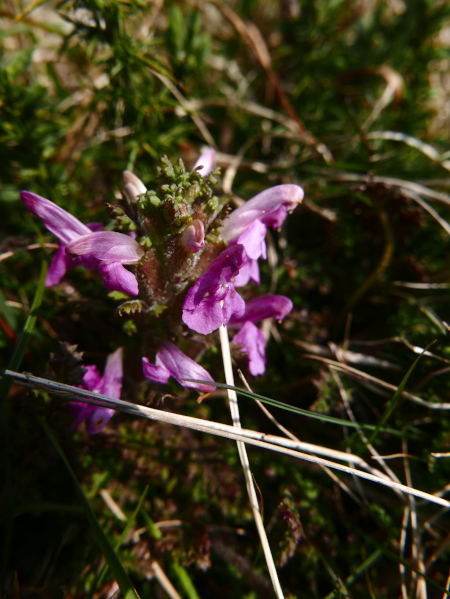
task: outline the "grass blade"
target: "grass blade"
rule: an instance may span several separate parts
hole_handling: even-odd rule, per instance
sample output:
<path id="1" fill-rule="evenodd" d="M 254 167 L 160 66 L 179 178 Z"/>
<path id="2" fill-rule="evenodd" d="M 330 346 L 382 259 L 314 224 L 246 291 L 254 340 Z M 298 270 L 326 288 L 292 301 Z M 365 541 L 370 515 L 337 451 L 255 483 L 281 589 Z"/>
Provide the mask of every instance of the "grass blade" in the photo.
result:
<path id="1" fill-rule="evenodd" d="M 33 301 L 31 308 L 23 328 L 21 335 L 10 360 L 8 368 L 12 370 L 18 370 L 22 360 L 35 326 L 37 317 L 37 312 L 42 302 L 45 286 L 45 281 L 48 265 L 45 260 L 42 264 L 41 271 L 36 292 Z M 4 377 L 0 383 L 0 410 L 3 404 L 6 399 L 14 381 L 8 377 Z"/>
<path id="2" fill-rule="evenodd" d="M 117 552 L 120 548 L 132 527 L 144 501 L 148 491 L 149 487 L 147 486 L 144 491 L 141 497 L 135 510 L 131 516 L 127 521 L 126 525 L 119 538 L 116 542 L 114 546 L 114 551 Z M 88 595 L 88 599 L 93 596 L 97 589 L 101 584 L 107 573 L 108 569 L 108 563 L 103 568 L 99 576 L 95 580 Z"/>
<path id="3" fill-rule="evenodd" d="M 4 491 L 4 502 L 9 512 L 14 506 L 13 487 L 11 481 L 11 461 L 9 441 L 9 434 L 8 415 L 4 409 L 5 403 L 14 381 L 9 377 L 3 377 L 0 383 L 0 424 L 3 471 Z M 38 284 L 31 308 L 16 346 L 13 351 L 9 364 L 9 368 L 17 370 L 20 366 L 29 341 L 34 329 L 37 317 L 36 314 L 41 304 L 45 287 L 45 281 L 48 264 L 43 260 Z M 9 557 L 9 550 L 12 539 L 12 519 L 10 518 L 6 523 L 2 541 L 3 549 L 0 565 L 0 581 L 1 589 L 4 590 L 5 579 L 6 575 Z"/>
<path id="4" fill-rule="evenodd" d="M 310 411 L 278 401 L 232 385 L 225 384 L 214 382 L 214 385 L 219 388 L 232 390 L 242 395 L 269 405 L 303 416 L 318 420 L 351 428 L 361 428 L 370 431 L 375 431 L 377 427 L 373 425 L 354 423 L 350 421 Z M 404 433 L 394 429 L 383 429 L 383 433 L 387 433 L 398 436 L 404 436 Z M 179 380 L 207 384 L 211 384 L 211 381 L 206 381 L 184 378 Z"/>
<path id="5" fill-rule="evenodd" d="M 68 461 L 52 431 L 44 420 L 40 418 L 39 420 L 47 435 L 51 441 L 60 457 L 63 461 L 74 483 L 81 504 L 92 530 L 115 580 L 116 580 L 125 599 L 139 599 L 139 596 L 133 586 L 119 558 L 110 543 L 93 512 L 91 507 Z"/>
<path id="6" fill-rule="evenodd" d="M 171 566 L 172 571 L 176 576 L 180 584 L 180 585 L 188 599 L 200 599 L 200 598 L 187 571 L 183 566 L 176 562 L 173 562 Z"/>
<path id="7" fill-rule="evenodd" d="M 396 391 L 390 401 L 375 430 L 369 439 L 366 445 L 372 444 L 386 422 L 396 408 L 401 397 L 407 382 L 418 362 L 427 351 L 436 341 L 435 340 L 428 344 L 421 354 L 417 357 L 403 378 Z"/>

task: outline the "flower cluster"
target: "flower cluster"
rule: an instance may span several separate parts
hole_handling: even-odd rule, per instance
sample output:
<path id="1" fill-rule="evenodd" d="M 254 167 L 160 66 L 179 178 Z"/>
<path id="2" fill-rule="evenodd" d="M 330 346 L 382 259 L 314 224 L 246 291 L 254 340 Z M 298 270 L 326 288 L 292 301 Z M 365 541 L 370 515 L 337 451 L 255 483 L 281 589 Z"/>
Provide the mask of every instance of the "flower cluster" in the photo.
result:
<path id="1" fill-rule="evenodd" d="M 155 356 L 153 364 L 147 357 L 142 357 L 143 375 L 157 384 L 166 384 L 171 377 L 183 386 L 206 392 L 216 389 L 210 374 L 167 339 L 196 337 L 188 331 L 207 336 L 226 324 L 236 332 L 232 340 L 247 356 L 251 375 L 264 374 L 266 338 L 256 324 L 268 318 L 283 319 L 293 308 L 292 302 L 287 298 L 275 295 L 260 297 L 246 302 L 236 289 L 250 282 L 260 285 L 258 260 L 267 258 L 265 239 L 268 228 L 279 229 L 287 216 L 303 199 L 303 188 L 293 184 L 278 185 L 262 192 L 232 212 L 212 191 L 219 171 L 214 170 L 215 151 L 210 149 L 199 158 L 192 171 L 186 171 L 182 162 L 172 165 L 167 158 L 162 159 L 157 190 L 149 190 L 137 176 L 127 170 L 123 174 L 123 200 L 120 205 L 110 207 L 117 227 L 121 232 L 104 231 L 99 223 L 84 224 L 54 203 L 28 191 L 21 192 L 21 200 L 31 212 L 40 217 L 47 229 L 59 239 L 59 248 L 51 262 L 46 281 L 47 286 L 57 285 L 68 270 L 80 265 L 89 270 L 97 269 L 107 289 L 122 292 L 140 299 L 127 301 L 117 310 L 120 316 L 139 317 L 139 325 L 146 331 L 144 353 Z M 94 366 L 88 366 L 82 384 L 87 389 L 119 397 L 122 377 L 122 353 L 119 349 L 108 360 L 103 378 Z M 76 416 L 75 425 L 86 419 L 88 433 L 96 433 L 109 419 L 114 411 L 75 403 L 70 407 Z M 196 383 L 185 379 L 204 381 Z"/>

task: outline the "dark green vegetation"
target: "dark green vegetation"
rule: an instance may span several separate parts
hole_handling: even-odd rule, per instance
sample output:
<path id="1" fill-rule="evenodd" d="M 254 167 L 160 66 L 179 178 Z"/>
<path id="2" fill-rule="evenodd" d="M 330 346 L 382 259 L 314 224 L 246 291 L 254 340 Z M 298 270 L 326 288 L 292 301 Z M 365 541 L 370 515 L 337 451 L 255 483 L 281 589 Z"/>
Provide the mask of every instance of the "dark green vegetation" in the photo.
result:
<path id="1" fill-rule="evenodd" d="M 231 420 L 222 390 L 198 405 L 195 394 L 173 384 L 171 396 L 149 388 L 141 376 L 142 339 L 125 318 L 116 318 L 117 297 L 107 293 L 96 271 L 71 270 L 57 287 L 46 289 L 40 305 L 27 321 L 43 264 L 51 250 L 40 246 L 56 241 L 19 202 L 20 188 L 44 195 L 85 222 L 109 220 L 104 202 L 113 203 L 121 186 L 121 170 L 131 169 L 151 188 L 160 155 L 183 159 L 191 169 L 202 146 L 216 143 L 223 176 L 216 189 L 244 199 L 283 181 L 303 184 L 307 200 L 273 237 L 272 260 L 262 266 L 262 290 L 290 296 L 296 310 L 275 331 L 268 346 L 266 375 L 250 382 L 254 392 L 303 409 L 347 420 L 353 412 L 381 456 L 396 456 L 387 463 L 402 482 L 433 494 L 449 484 L 450 458 L 431 455 L 450 452 L 450 414 L 393 394 L 421 350 L 436 340 L 411 373 L 405 390 L 432 404 L 450 403 L 450 323 L 449 174 L 449 127 L 450 9 L 444 0 L 319 0 L 208 2 L 88 0 L 45 3 L 25 14 L 23 3 L 11 0 L 1 6 L 0 107 L 0 369 L 10 364 L 14 346 L 26 326 L 16 358 L 25 351 L 19 370 L 69 383 L 77 382 L 69 362 L 58 356 L 58 342 L 77 344 L 86 362 L 103 368 L 107 354 L 123 345 L 126 357 L 123 399 L 227 423 Z M 66 456 L 104 532 L 141 598 L 165 596 L 150 567 L 155 558 L 183 598 L 272 597 L 272 592 L 249 507 L 235 443 L 118 414 L 101 434 L 90 438 L 83 429 L 70 430 L 71 417 L 63 400 L 13 386 L 1 407 L 0 584 L 7 597 L 109 597 L 112 581 L 103 556 L 71 477 L 40 419 L 44 419 Z M 425 572 L 428 597 L 442 597 L 448 578 L 450 519 L 439 506 L 405 500 L 389 489 L 339 474 L 341 485 L 316 466 L 291 460 L 278 454 L 249 449 L 251 465 L 264 502 L 264 519 L 286 597 L 401 597 L 401 559 L 405 596 L 426 597 L 417 571 Z M 355 430 L 270 407 L 280 422 L 304 441 L 361 455 L 376 469 L 366 443 Z M 249 398 L 240 397 L 243 426 L 281 435 Z M 201 362 L 217 381 L 223 381 L 219 346 L 210 348 Z M 337 361 L 391 384 L 393 389 L 331 368 L 324 359 Z M 129 535 L 122 536 L 127 526 L 105 503 L 105 489 L 129 521 Z"/>

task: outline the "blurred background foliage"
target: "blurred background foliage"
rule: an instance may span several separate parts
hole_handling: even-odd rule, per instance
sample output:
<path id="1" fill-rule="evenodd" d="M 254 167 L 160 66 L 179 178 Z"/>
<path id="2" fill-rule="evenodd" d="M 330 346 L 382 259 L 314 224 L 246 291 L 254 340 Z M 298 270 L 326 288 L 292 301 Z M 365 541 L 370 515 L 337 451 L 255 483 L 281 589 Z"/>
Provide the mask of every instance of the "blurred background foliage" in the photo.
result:
<path id="1" fill-rule="evenodd" d="M 348 419 L 350 408 L 358 422 L 377 425 L 393 392 L 365 378 L 331 370 L 324 359 L 335 360 L 397 387 L 421 349 L 436 339 L 408 380 L 407 390 L 431 403 L 449 403 L 450 258 L 449 245 L 450 6 L 443 0 L 97 0 L 37 1 L 5 0 L 0 9 L 0 360 L 5 368 L 31 306 L 42 261 L 56 241 L 20 203 L 19 189 L 28 189 L 52 200 L 85 222 L 109 220 L 105 204 L 120 197 L 121 171 L 132 170 L 151 188 L 162 154 L 192 167 L 202 148 L 215 145 L 222 176 L 217 189 L 235 204 L 274 184 L 293 182 L 304 185 L 307 200 L 269 240 L 269 261 L 263 265 L 261 291 L 288 295 L 296 307 L 282 325 L 271 324 L 267 374 L 250 382 L 255 391 L 299 407 Z M 98 580 L 105 562 L 77 503 L 72 483 L 36 417 L 43 414 L 63 447 L 98 518 L 113 545 L 148 487 L 142 507 L 118 553 L 141 597 L 164 597 L 151 564 L 156 558 L 182 597 L 271 597 L 272 593 L 247 500 L 235 444 L 187 431 L 118 414 L 97 437 L 70 428 L 70 412 L 59 399 L 13 386 L 2 413 L 1 586 L 9 597 L 109 597 L 114 590 L 110 573 Z M 426 597 L 441 597 L 448 580 L 449 517 L 439 507 L 406 502 L 389 490 L 343 476 L 332 479 L 318 467 L 251 449 L 250 460 L 264 503 L 264 519 L 287 597 Z M 47 289 L 21 370 L 63 381 L 54 361 L 60 343 L 77 344 L 86 362 L 103 368 L 107 354 L 122 345 L 126 351 L 123 398 L 205 418 L 230 421 L 222 391 L 197 404 L 193 394 L 174 385 L 166 396 L 144 384 L 140 370 L 142 339 L 114 315 L 117 301 L 106 293 L 96 273 L 75 269 L 55 288 Z M 450 469 L 448 455 L 450 445 L 448 413 L 402 399 L 387 424 L 399 434 L 379 434 L 373 443 L 400 480 L 429 492 L 446 493 Z M 302 440 L 370 457 L 366 443 L 353 430 L 276 411 L 276 416 Z M 250 400 L 241 399 L 244 427 L 278 433 Z M 203 361 L 217 381 L 223 380 L 219 351 L 212 347 Z M 425 585 L 413 569 L 427 573 Z M 406 568 L 402 579 L 400 555 Z"/>

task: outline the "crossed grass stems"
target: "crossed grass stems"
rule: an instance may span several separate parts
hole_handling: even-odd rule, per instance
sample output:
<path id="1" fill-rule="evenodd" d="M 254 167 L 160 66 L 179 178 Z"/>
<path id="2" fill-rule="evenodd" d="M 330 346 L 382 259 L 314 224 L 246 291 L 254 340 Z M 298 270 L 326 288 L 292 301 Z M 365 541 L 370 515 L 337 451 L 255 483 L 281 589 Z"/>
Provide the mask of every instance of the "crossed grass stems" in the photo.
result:
<path id="1" fill-rule="evenodd" d="M 450 508 L 450 502 L 443 498 L 449 485 L 432 494 L 414 488 L 409 465 L 407 440 L 402 436 L 402 453 L 394 456 L 380 456 L 372 443 L 379 432 L 399 432 L 384 428 L 385 423 L 396 407 L 401 397 L 427 407 L 446 411 L 450 409 L 450 404 L 433 404 L 403 390 L 409 377 L 422 354 L 431 355 L 427 348 L 423 349 L 397 388 L 360 370 L 348 366 L 344 363 L 313 355 L 304 356 L 325 363 L 338 389 L 348 417 L 348 421 L 308 412 L 253 393 L 241 371 L 238 371 L 246 389 L 236 388 L 234 384 L 228 338 L 226 327 L 221 327 L 220 334 L 226 384 L 215 383 L 219 387 L 227 390 L 233 426 L 154 409 L 105 396 L 12 370 L 5 370 L 4 383 L 9 379 L 23 386 L 42 391 L 73 401 L 80 401 L 117 410 L 131 415 L 167 423 L 234 440 L 237 444 L 253 515 L 261 542 L 275 594 L 279 599 L 284 597 L 262 520 L 258 496 L 253 479 L 245 444 L 280 453 L 298 459 L 317 464 L 330 478 L 361 507 L 366 501 L 359 479 L 364 479 L 392 489 L 404 505 L 398 560 L 402 599 L 409 597 L 407 586 L 407 567 L 411 572 L 411 589 L 415 586 L 418 597 L 426 597 L 426 582 L 443 592 L 443 597 L 450 596 L 450 573 L 444 589 L 426 576 L 427 570 L 445 549 L 444 545 L 425 562 L 423 558 L 417 512 L 418 505 L 416 499 L 423 500 L 421 504 L 430 503 L 441 506 L 441 510 L 432 516 L 422 526 L 429 527 Z M 378 462 L 382 470 L 372 467 L 360 456 L 309 443 L 304 443 L 277 421 L 264 404 L 271 405 L 356 430 L 374 460 Z M 340 373 L 395 391 L 378 426 L 359 425 L 354 415 L 347 392 L 341 378 Z M 283 437 L 241 428 L 237 398 L 238 393 L 253 399 L 270 420 L 281 432 Z M 153 568 L 153 574 L 172 599 L 176 599 L 179 595 L 157 562 Z M 402 484 L 385 460 L 396 457 L 403 459 L 407 485 Z M 120 567 L 116 578 L 125 597 L 137 595 L 125 573 L 125 582 L 120 583 Z M 354 478 L 359 496 L 354 493 L 345 482 L 337 477 L 334 471 L 346 473 Z M 408 522 L 411 522 L 411 551 L 414 567 L 405 561 Z M 358 569 L 362 571 L 382 555 L 383 551 L 379 549 Z M 346 593 L 345 584 L 330 571 L 337 588 Z M 346 582 L 352 583 L 355 573 Z"/>

